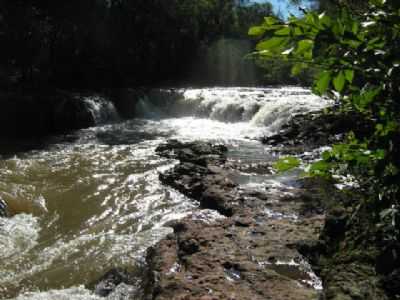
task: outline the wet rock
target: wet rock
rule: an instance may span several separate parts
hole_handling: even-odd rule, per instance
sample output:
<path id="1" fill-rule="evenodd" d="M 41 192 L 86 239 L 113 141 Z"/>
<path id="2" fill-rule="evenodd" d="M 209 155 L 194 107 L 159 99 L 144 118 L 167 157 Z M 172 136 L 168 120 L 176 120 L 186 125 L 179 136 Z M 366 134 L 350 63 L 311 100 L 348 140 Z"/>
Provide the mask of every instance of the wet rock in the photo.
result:
<path id="1" fill-rule="evenodd" d="M 319 294 L 311 285 L 310 268 L 300 263 L 291 265 L 293 261 L 301 261 L 301 255 L 294 245 L 302 240 L 316 240 L 322 226 L 322 217 L 312 213 L 301 220 L 285 216 L 297 213 L 304 202 L 300 198 L 280 202 L 268 196 L 267 192 L 242 189 L 230 179 L 232 166 L 224 164 L 226 148 L 218 148 L 206 143 L 184 143 L 172 141 L 156 150 L 162 156 L 181 160 L 173 169 L 159 175 L 161 182 L 200 202 L 200 207 L 215 210 L 227 217 L 208 222 L 193 215 L 177 222 L 167 224 L 174 229 L 174 233 L 169 235 L 149 250 L 146 258 L 149 268 L 149 279 L 146 289 L 151 299 L 161 300 L 166 299 L 264 299 L 287 300 L 318 299 Z M 251 169 L 260 171 L 268 169 L 271 164 L 267 164 Z M 275 216 L 274 209 L 279 211 Z"/>
<path id="2" fill-rule="evenodd" d="M 389 245 L 391 246 L 385 245 L 378 256 L 377 255 L 376 262 L 376 269 L 378 273 L 385 275 L 387 275 L 397 270 L 398 271 L 400 272 L 400 245 Z"/>
<path id="3" fill-rule="evenodd" d="M 239 171 L 244 173 L 248 173 L 263 174 L 263 175 L 268 174 L 272 174 L 273 172 L 272 162 L 250 163 L 237 163 L 229 162 L 226 164 L 226 168 L 228 168 Z"/>
<path id="4" fill-rule="evenodd" d="M 95 125 L 95 121 L 93 115 L 89 110 L 84 102 L 78 97 L 69 97 L 65 98 L 61 98 L 58 103 L 54 108 L 52 119 L 53 123 L 53 130 L 56 132 L 60 132 L 90 127 Z"/>
<path id="5" fill-rule="evenodd" d="M 202 166 L 206 166 L 210 162 L 223 164 L 226 160 L 225 155 L 227 151 L 226 147 L 222 145 L 214 145 L 209 143 L 201 142 L 197 142 L 183 143 L 179 141 L 175 140 L 170 140 L 165 144 L 161 145 L 156 149 L 156 153 L 163 157 L 176 159 L 182 162 L 186 162 L 191 163 Z"/>
<path id="6" fill-rule="evenodd" d="M 388 293 L 390 297 L 394 299 L 398 299 L 400 295 L 400 270 L 398 269 L 392 272 L 386 276 L 382 279 L 382 284 L 385 289 Z"/>
<path id="7" fill-rule="evenodd" d="M 336 239 L 341 237 L 345 232 L 348 219 L 348 217 L 347 213 L 344 208 L 339 206 L 335 208 L 330 211 L 329 212 L 326 217 L 324 229 L 324 234 L 328 237 L 332 239 Z"/>
<path id="8" fill-rule="evenodd" d="M 6 202 L 2 199 L 0 197 L 0 217 L 8 217 L 9 215 L 8 207 Z"/>
<path id="9" fill-rule="evenodd" d="M 261 139 L 263 143 L 278 146 L 287 146 L 302 145 L 304 150 L 313 149 L 319 146 L 329 145 L 343 138 L 343 135 L 351 130 L 355 132 L 358 137 L 362 137 L 373 130 L 370 124 L 366 124 L 361 116 L 354 112 L 345 113 L 333 111 L 332 109 L 326 112 L 319 112 L 311 114 L 299 115 L 292 118 L 282 129 L 278 134 Z"/>
<path id="10" fill-rule="evenodd" d="M 188 144 L 174 142 L 167 147 L 159 149 L 166 156 L 181 159 L 180 163 L 170 171 L 160 175 L 160 181 L 199 201 L 202 207 L 216 210 L 229 218 L 209 222 L 190 216 L 180 221 L 167 224 L 174 229 L 174 233 L 170 235 L 148 251 L 147 260 L 149 267 L 149 283 L 147 289 L 152 299 L 270 299 L 283 300 L 318 299 L 318 293 L 307 282 L 312 280 L 301 265 L 290 265 L 290 261 L 298 261 L 300 256 L 295 244 L 304 239 L 317 239 L 317 235 L 322 225 L 322 219 L 314 216 L 312 220 L 298 222 L 291 218 L 271 218 L 265 207 L 270 199 L 270 209 L 298 210 L 297 200 L 280 203 L 269 198 L 264 192 L 241 189 L 229 179 L 229 167 L 220 165 L 210 161 L 205 164 L 197 163 L 187 155 L 192 150 L 179 154 L 180 149 L 187 149 Z M 289 266 L 281 265 L 281 262 L 287 262 Z M 275 264 L 271 263 L 271 257 L 274 257 Z M 178 148 L 177 152 L 170 146 Z"/>
<path id="11" fill-rule="evenodd" d="M 235 191 L 236 186 L 228 177 L 228 172 L 219 166 L 225 159 L 225 154 L 227 150 L 224 146 L 200 142 L 186 143 L 182 143 L 173 139 L 165 145 L 161 145 L 156 150 L 159 155 L 170 158 L 179 159 L 180 163 L 171 170 L 159 175 L 159 179 L 163 184 L 171 186 L 187 196 L 199 201 L 202 208 L 213 209 L 227 216 L 231 216 L 239 202 L 239 196 Z"/>
<path id="12" fill-rule="evenodd" d="M 51 134 L 89 127 L 94 125 L 95 121 L 91 112 L 90 112 L 80 96 L 70 93 L 58 91 L 47 92 L 26 93 L 0 93 L 0 102 L 1 106 L 0 115 L 0 137 L 10 137 L 14 138 L 19 137 L 23 138 L 38 137 L 42 137 Z"/>
<path id="13" fill-rule="evenodd" d="M 324 242 L 320 240 L 303 240 L 298 242 L 295 246 L 299 252 L 299 253 L 303 255 L 312 266 L 314 266 L 314 270 L 318 270 L 318 266 L 320 259 L 321 255 L 326 255 L 326 246 Z"/>
<path id="14" fill-rule="evenodd" d="M 208 185 L 204 191 L 199 199 L 200 203 L 203 208 L 213 209 L 217 211 L 226 216 L 232 216 L 238 203 L 237 196 L 230 191 L 225 189 L 225 188 L 218 185 Z"/>
<path id="15" fill-rule="evenodd" d="M 150 281 L 147 287 L 151 299 L 159 300 L 164 299 L 208 299 L 227 299 L 259 300 L 264 299 L 287 300 L 318 299 L 318 292 L 308 286 L 301 284 L 306 275 L 295 266 L 285 274 L 280 270 L 276 271 L 268 262 L 270 257 L 275 257 L 277 261 L 293 261 L 299 256 L 297 250 L 286 246 L 276 235 L 294 243 L 300 237 L 314 237 L 314 227 L 302 227 L 301 234 L 292 231 L 297 225 L 284 221 L 264 219 L 263 224 L 257 224 L 251 212 L 242 212 L 240 215 L 216 221 L 210 224 L 190 216 L 174 224 L 174 234 L 170 235 L 149 250 L 146 259 L 150 267 L 149 272 Z M 263 231 L 265 235 L 252 235 L 253 230 Z"/>
<path id="16" fill-rule="evenodd" d="M 108 272 L 96 282 L 89 285 L 89 287 L 93 290 L 96 295 L 103 297 L 107 296 L 115 290 L 117 286 L 123 283 L 130 284 L 134 283 L 134 279 L 132 278 L 132 274 L 125 270 L 121 269 L 113 269 Z"/>

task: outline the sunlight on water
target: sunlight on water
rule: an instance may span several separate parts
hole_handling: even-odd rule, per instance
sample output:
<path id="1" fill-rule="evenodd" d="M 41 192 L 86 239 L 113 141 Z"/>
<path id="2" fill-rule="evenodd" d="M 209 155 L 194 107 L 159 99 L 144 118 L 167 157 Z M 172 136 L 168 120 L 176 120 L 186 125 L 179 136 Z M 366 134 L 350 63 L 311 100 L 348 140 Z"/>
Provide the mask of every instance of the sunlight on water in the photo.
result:
<path id="1" fill-rule="evenodd" d="M 207 119 L 200 119 L 189 117 L 184 118 L 170 119 L 161 121 L 161 126 L 170 127 L 174 133 L 174 137 L 189 140 L 214 140 L 223 142 L 226 141 L 233 141 L 253 139 L 259 137 L 268 132 L 265 128 L 252 126 L 249 123 L 241 122 L 229 124 L 218 121 Z"/>
<path id="2" fill-rule="evenodd" d="M 172 167 L 176 162 L 161 158 L 154 153 L 156 146 L 170 138 L 185 140 L 206 140 L 228 144 L 230 160 L 241 162 L 256 162 L 264 160 L 269 154 L 268 149 L 254 139 L 278 130 L 280 125 L 294 114 L 324 107 L 327 103 L 311 95 L 307 90 L 299 88 L 267 89 L 232 88 L 216 89 L 191 89 L 182 91 L 183 97 L 177 97 L 163 106 L 158 98 L 154 103 L 141 104 L 141 118 L 100 126 L 107 118 L 114 123 L 118 119 L 113 105 L 95 97 L 85 99 L 99 125 L 63 136 L 52 137 L 45 148 L 21 154 L 16 157 L 0 160 L 0 197 L 7 202 L 10 210 L 14 216 L 8 219 L 0 219 L 0 298 L 33 299 L 99 299 L 81 286 L 97 279 L 112 267 L 140 268 L 143 264 L 146 249 L 172 230 L 162 226 L 172 220 L 182 218 L 194 210 L 197 204 L 178 193 L 161 185 L 157 174 Z M 171 113 L 179 105 L 179 113 Z M 115 295 L 115 299 L 126 299 Z"/>
<path id="3" fill-rule="evenodd" d="M 327 105 L 327 101 L 323 101 L 306 89 L 298 87 L 287 87 L 279 89 L 265 88 L 261 89 L 241 88 L 235 88 L 193 89 L 183 91 L 184 102 L 188 102 L 193 104 L 197 111 L 211 119 L 227 122 L 249 122 L 253 125 L 258 126 L 266 126 L 269 131 L 275 131 L 291 117 L 296 114 L 322 109 Z"/>

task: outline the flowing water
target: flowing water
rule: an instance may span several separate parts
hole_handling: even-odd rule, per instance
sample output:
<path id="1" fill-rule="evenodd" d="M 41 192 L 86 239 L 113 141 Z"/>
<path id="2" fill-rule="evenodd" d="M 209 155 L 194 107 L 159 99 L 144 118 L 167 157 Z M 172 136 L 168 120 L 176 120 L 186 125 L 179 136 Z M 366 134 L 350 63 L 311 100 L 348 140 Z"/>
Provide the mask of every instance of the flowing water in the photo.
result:
<path id="1" fill-rule="evenodd" d="M 162 225 L 171 220 L 181 218 L 196 209 L 197 204 L 171 189 L 162 186 L 158 180 L 158 173 L 172 167 L 176 162 L 158 157 L 153 150 L 160 144 L 171 138 L 182 140 L 208 140 L 227 144 L 230 150 L 229 159 L 239 163 L 263 161 L 272 155 L 255 139 L 275 132 L 294 114 L 323 108 L 327 105 L 326 101 L 311 95 L 310 91 L 301 88 L 285 87 L 277 89 L 245 88 L 221 88 L 174 90 L 161 90 L 150 92 L 136 103 L 135 110 L 138 118 L 122 121 L 111 103 L 100 97 L 83 98 L 98 125 L 66 135 L 49 138 L 39 149 L 17 154 L 13 157 L 0 157 L 0 197 L 6 201 L 14 216 L 10 218 L 0 218 L 0 299 L 98 299 L 82 286 L 95 280 L 113 267 L 123 267 L 141 270 L 146 249 L 172 230 Z M 108 299 L 125 299 L 122 292 L 115 294 Z M 133 287 L 125 286 L 126 291 Z"/>

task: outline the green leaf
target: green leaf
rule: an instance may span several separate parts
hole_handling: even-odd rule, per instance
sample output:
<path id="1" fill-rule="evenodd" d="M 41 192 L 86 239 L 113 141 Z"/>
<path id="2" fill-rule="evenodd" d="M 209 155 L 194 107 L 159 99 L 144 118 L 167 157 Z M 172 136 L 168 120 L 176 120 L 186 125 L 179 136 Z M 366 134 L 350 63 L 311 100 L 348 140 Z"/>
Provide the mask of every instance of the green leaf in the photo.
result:
<path id="1" fill-rule="evenodd" d="M 296 75 L 295 76 L 300 74 L 307 66 L 306 64 L 302 63 L 298 63 L 294 64 L 291 70 L 292 75 Z"/>
<path id="2" fill-rule="evenodd" d="M 377 87 L 372 87 L 368 88 L 363 88 L 360 95 L 356 96 L 355 96 L 353 101 L 355 105 L 358 109 L 362 111 L 371 104 L 377 95 L 381 92 L 381 88 Z"/>
<path id="3" fill-rule="evenodd" d="M 331 79 L 331 72 L 327 71 L 322 71 L 324 72 L 321 72 L 316 83 L 316 89 L 319 94 L 322 95 L 326 92 L 329 86 Z"/>
<path id="4" fill-rule="evenodd" d="M 383 0 L 370 0 L 371 4 L 378 6 L 381 6 L 387 1 Z"/>
<path id="5" fill-rule="evenodd" d="M 284 172 L 295 168 L 300 166 L 300 161 L 298 158 L 290 156 L 286 157 L 281 158 L 273 164 L 273 168 L 279 172 Z"/>
<path id="6" fill-rule="evenodd" d="M 267 50 L 272 51 L 276 51 L 277 49 L 278 48 L 287 41 L 287 39 L 282 37 L 272 37 L 272 38 L 265 40 L 257 44 L 256 49 L 259 51 Z"/>
<path id="7" fill-rule="evenodd" d="M 343 91 L 345 85 L 345 81 L 346 79 L 343 71 L 340 71 L 338 75 L 333 79 L 333 83 L 334 87 L 337 92 L 342 92 L 342 89 Z"/>
<path id="8" fill-rule="evenodd" d="M 281 22 L 278 19 L 272 16 L 268 16 L 270 17 L 265 17 L 264 20 L 265 25 L 269 26 L 270 25 L 280 24 L 279 23 Z"/>
<path id="9" fill-rule="evenodd" d="M 255 26 L 250 28 L 248 34 L 251 36 L 260 36 L 264 34 L 266 30 L 266 28 L 262 26 Z"/>
<path id="10" fill-rule="evenodd" d="M 286 36 L 290 35 L 291 30 L 290 29 L 288 26 L 284 26 L 283 28 L 276 31 L 275 32 L 274 34 L 277 36 Z"/>
<path id="11" fill-rule="evenodd" d="M 354 70 L 348 69 L 343 72 L 345 72 L 345 76 L 346 80 L 350 83 L 352 83 L 354 78 Z"/>
<path id="12" fill-rule="evenodd" d="M 327 160 L 331 159 L 332 155 L 331 151 L 324 151 L 322 154 L 322 156 L 323 160 L 327 161 Z"/>
<path id="13" fill-rule="evenodd" d="M 307 39 L 308 40 L 303 40 L 299 41 L 296 51 L 297 54 L 301 54 L 311 50 L 314 44 L 315 43 L 311 40 Z"/>
<path id="14" fill-rule="evenodd" d="M 331 166 L 328 162 L 324 161 L 319 161 L 314 163 L 313 163 L 310 168 L 309 172 L 311 175 L 324 176 L 328 175 L 330 170 Z"/>
<path id="15" fill-rule="evenodd" d="M 327 15 L 324 13 L 320 15 L 319 14 L 320 24 L 321 24 L 327 27 L 330 27 L 332 23 L 332 19 Z"/>

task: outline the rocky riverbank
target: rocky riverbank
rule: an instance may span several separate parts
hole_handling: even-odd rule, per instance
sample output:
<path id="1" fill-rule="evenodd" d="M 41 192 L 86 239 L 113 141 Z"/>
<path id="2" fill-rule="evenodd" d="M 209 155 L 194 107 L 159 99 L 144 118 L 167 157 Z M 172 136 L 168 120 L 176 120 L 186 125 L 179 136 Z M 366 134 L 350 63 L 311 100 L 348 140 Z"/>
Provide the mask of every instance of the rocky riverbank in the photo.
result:
<path id="1" fill-rule="evenodd" d="M 298 250 L 306 257 L 322 280 L 324 285 L 324 299 L 342 300 L 365 299 L 369 300 L 384 299 L 400 299 L 400 243 L 393 238 L 397 234 L 381 224 L 379 216 L 374 216 L 375 209 L 369 206 L 366 196 L 358 188 L 347 187 L 340 191 L 334 187 L 335 181 L 324 185 L 313 186 L 327 191 L 324 197 L 314 197 L 313 203 L 322 207 L 325 214 L 324 226 L 318 240 L 306 241 L 298 246 Z M 295 117 L 285 126 L 279 134 L 262 139 L 264 143 L 278 147 L 282 153 L 297 154 L 321 146 L 328 145 L 340 141 L 345 133 L 351 129 L 360 138 L 372 130 L 368 124 L 364 124 L 358 116 L 352 113 L 343 114 L 339 112 L 330 111 L 324 114 L 319 113 Z M 310 192 L 314 188 L 306 187 Z"/>
<path id="2" fill-rule="evenodd" d="M 201 143 L 186 144 L 173 141 L 157 149 L 160 155 L 180 160 L 175 168 L 160 176 L 161 181 L 199 202 L 201 208 L 216 210 L 221 215 L 214 220 L 205 213 L 195 214 L 170 225 L 175 231 L 148 251 L 149 281 L 146 294 L 152 299 L 330 299 L 338 300 L 365 299 L 398 299 L 399 266 L 398 245 L 385 241 L 368 214 L 368 210 L 359 206 L 361 195 L 359 191 L 352 189 L 339 190 L 334 183 L 321 179 L 298 179 L 289 193 L 283 189 L 274 193 L 250 191 L 242 188 L 231 178 L 235 167 L 226 162 L 225 147 Z M 340 140 L 352 122 L 358 122 L 356 116 L 332 114 L 325 116 L 316 114 L 296 117 L 277 135 L 263 140 L 282 153 L 298 154 Z M 360 123 L 358 135 L 369 129 Z M 262 172 L 271 169 L 267 167 Z"/>
<path id="3" fill-rule="evenodd" d="M 164 174 L 160 174 L 161 181 L 200 203 L 200 208 L 205 209 L 170 225 L 175 231 L 148 251 L 147 260 L 149 267 L 149 281 L 146 294 L 153 299 L 318 299 L 320 292 L 320 282 L 295 246 L 303 240 L 317 239 L 323 223 L 323 216 L 316 210 L 305 209 L 307 200 L 306 190 L 300 185 L 289 192 L 295 195 L 291 197 L 283 191 L 279 193 L 257 192 L 243 188 L 231 179 L 232 167 L 225 163 L 226 149 L 222 146 L 216 146 L 205 143 L 183 143 L 173 141 L 158 148 L 158 152 L 161 156 L 178 159 L 179 163 L 176 167 Z M 218 211 L 217 217 L 212 211 Z"/>
<path id="4" fill-rule="evenodd" d="M 268 299 L 281 300 L 294 299 L 354 300 L 399 299 L 399 243 L 385 241 L 385 231 L 379 227 L 371 217 L 367 207 L 360 205 L 362 196 L 360 192 L 352 188 L 338 189 L 335 182 L 317 178 L 301 178 L 294 176 L 290 184 L 269 187 L 263 190 L 247 188 L 236 180 L 238 172 L 257 174 L 273 173 L 272 162 L 262 162 L 256 165 L 233 163 L 227 159 L 229 150 L 224 146 L 200 142 L 184 143 L 173 140 L 158 147 L 157 152 L 160 156 L 177 160 L 177 166 L 159 176 L 160 182 L 177 190 L 199 204 L 199 210 L 181 220 L 165 224 L 173 229 L 171 233 L 147 251 L 145 272 L 140 277 L 144 279 L 139 285 L 133 275 L 120 270 L 112 271 L 95 285 L 98 294 L 105 295 L 122 284 L 138 285 L 137 297 L 145 299 Z M 312 114 L 296 117 L 277 135 L 265 138 L 263 142 L 274 152 L 285 154 L 289 153 L 310 160 L 316 157 L 314 149 L 340 140 L 351 122 L 358 120 L 350 115 L 337 117 Z M 360 134 L 368 128 L 360 124 Z"/>

